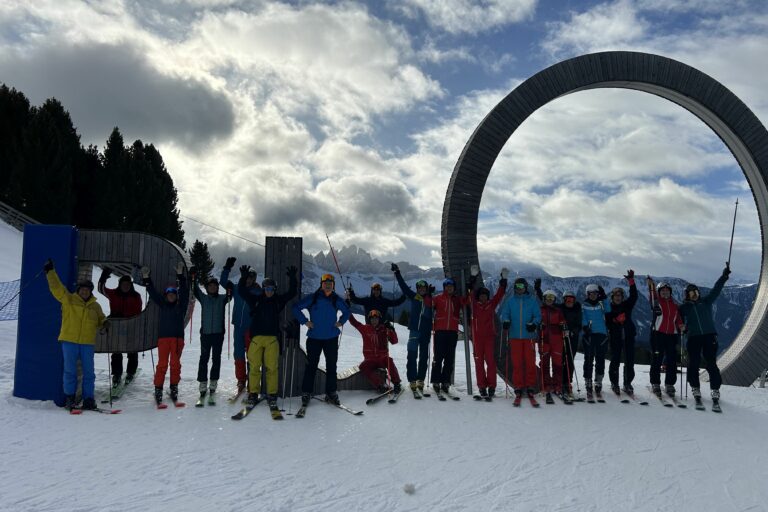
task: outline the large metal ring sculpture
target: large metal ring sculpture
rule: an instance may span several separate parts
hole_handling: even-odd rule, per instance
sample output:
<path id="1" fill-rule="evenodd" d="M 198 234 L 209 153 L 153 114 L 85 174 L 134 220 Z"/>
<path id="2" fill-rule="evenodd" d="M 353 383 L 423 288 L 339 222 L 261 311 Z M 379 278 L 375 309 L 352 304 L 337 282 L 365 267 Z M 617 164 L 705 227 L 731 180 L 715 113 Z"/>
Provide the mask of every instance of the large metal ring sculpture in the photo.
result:
<path id="1" fill-rule="evenodd" d="M 749 108 L 727 88 L 709 76 L 683 63 L 661 56 L 642 53 L 617 51 L 584 55 L 561 62 L 539 72 L 521 84 L 501 101 L 483 120 L 467 142 L 454 169 L 447 192 L 443 210 L 441 237 L 443 265 L 447 275 L 456 276 L 471 263 L 478 263 L 477 240 L 478 213 L 485 183 L 495 160 L 508 139 L 531 114 L 554 99 L 578 91 L 601 88 L 625 88 L 651 93 L 678 104 L 702 120 L 723 140 L 741 166 L 754 195 L 759 216 L 763 251 L 757 294 L 753 307 L 740 333 L 719 360 L 724 383 L 735 385 L 749 386 L 768 365 L 768 271 L 766 267 L 767 243 L 763 221 L 768 218 L 768 132 Z"/>

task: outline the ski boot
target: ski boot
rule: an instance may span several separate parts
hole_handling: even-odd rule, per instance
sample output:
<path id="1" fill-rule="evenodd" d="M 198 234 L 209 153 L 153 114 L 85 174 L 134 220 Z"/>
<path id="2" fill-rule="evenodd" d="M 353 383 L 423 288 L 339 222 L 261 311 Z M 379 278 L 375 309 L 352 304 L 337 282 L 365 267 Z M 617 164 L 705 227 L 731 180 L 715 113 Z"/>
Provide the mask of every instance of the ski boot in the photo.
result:
<path id="1" fill-rule="evenodd" d="M 657 396 L 657 397 L 661 397 L 661 389 L 659 384 L 652 384 L 652 390 L 653 394 Z"/>
<path id="2" fill-rule="evenodd" d="M 337 392 L 326 393 L 325 401 L 333 405 L 340 405 L 340 400 Z"/>
<path id="3" fill-rule="evenodd" d="M 620 389 L 618 385 L 613 383 L 611 385 L 611 389 L 617 396 L 620 395 L 621 390 Z"/>
<path id="4" fill-rule="evenodd" d="M 310 393 L 302 393 L 301 398 L 301 403 L 303 407 L 304 407 L 308 406 L 310 401 L 311 397 Z"/>
<path id="5" fill-rule="evenodd" d="M 495 395 L 495 387 L 489 387 L 488 390 L 488 395 L 487 399 L 492 399 Z"/>
<path id="6" fill-rule="evenodd" d="M 259 394 L 257 393 L 249 393 L 246 400 L 246 405 L 249 406 L 253 407 L 254 406 L 258 403 L 259 399 Z"/>
<path id="7" fill-rule="evenodd" d="M 590 403 L 594 403 L 594 399 L 592 381 L 591 379 L 586 379 L 585 382 L 585 386 L 587 397 L 587 401 Z"/>
<path id="8" fill-rule="evenodd" d="M 112 378 L 112 387 L 114 388 L 118 387 L 121 381 L 121 376 L 119 375 L 113 375 Z"/>
<path id="9" fill-rule="evenodd" d="M 713 403 L 712 406 L 712 411 L 718 413 L 722 412 L 722 410 L 719 404 L 720 394 L 719 388 L 714 390 L 711 390 L 711 398 Z"/>
<path id="10" fill-rule="evenodd" d="M 482 387 L 480 388 L 479 389 L 479 394 L 481 398 L 486 399 L 488 396 L 488 392 L 487 388 Z"/>
<path id="11" fill-rule="evenodd" d="M 207 393 L 208 387 L 208 383 L 204 381 L 203 382 L 199 382 L 199 389 L 200 397 L 201 399 L 205 397 Z"/>
<path id="12" fill-rule="evenodd" d="M 423 395 L 424 393 L 424 381 L 422 380 L 418 380 L 416 381 L 419 392 Z"/>
<path id="13" fill-rule="evenodd" d="M 216 380 L 211 380 L 209 384 L 209 389 L 208 404 L 211 405 L 215 405 L 216 401 L 215 396 L 218 381 Z"/>
<path id="14" fill-rule="evenodd" d="M 545 395 L 545 402 L 548 404 L 553 404 L 555 403 L 553 398 L 551 392 L 547 392 Z"/>
<path id="15" fill-rule="evenodd" d="M 75 395 L 66 395 L 65 398 L 65 403 L 64 407 L 68 410 L 70 411 L 75 408 Z"/>
<path id="16" fill-rule="evenodd" d="M 162 404 L 163 392 L 163 388 L 161 387 L 155 387 L 154 390 L 154 397 L 157 404 L 158 405 Z"/>
<path id="17" fill-rule="evenodd" d="M 399 382 L 394 384 L 393 390 L 392 390 L 394 395 L 397 395 L 401 393 L 402 391 L 401 382 L 400 384 Z"/>
<path id="18" fill-rule="evenodd" d="M 174 403 L 178 401 L 178 385 L 176 384 L 171 384 L 169 390 L 170 388 L 170 395 L 171 399 Z"/>
<path id="19" fill-rule="evenodd" d="M 443 383 L 441 386 L 441 391 L 444 393 L 450 393 L 450 384 L 446 383 Z"/>
<path id="20" fill-rule="evenodd" d="M 632 395 L 634 394 L 634 390 L 632 385 L 629 383 L 624 383 L 623 389 L 626 394 Z"/>
<path id="21" fill-rule="evenodd" d="M 513 403 L 514 408 L 515 407 L 520 407 L 521 402 L 522 398 L 522 390 L 516 390 L 514 391 L 515 397 Z"/>
<path id="22" fill-rule="evenodd" d="M 268 406 L 273 420 L 282 420 L 283 416 L 280 411 L 277 405 L 277 395 L 269 395 L 267 399 Z"/>
<path id="23" fill-rule="evenodd" d="M 244 392 L 245 390 L 246 385 L 246 381 L 242 380 L 238 380 L 237 383 L 237 393 L 238 395 Z"/>
<path id="24" fill-rule="evenodd" d="M 676 391 L 674 385 L 666 385 L 665 387 L 665 391 L 667 395 L 674 398 Z"/>
<path id="25" fill-rule="evenodd" d="M 695 408 L 698 410 L 705 410 L 705 407 L 702 401 L 702 397 L 700 388 L 692 388 L 692 395 L 695 401 Z"/>
<path id="26" fill-rule="evenodd" d="M 81 408 L 84 410 L 93 410 L 97 409 L 97 405 L 94 398 L 92 397 L 87 397 L 89 398 L 84 398 L 83 403 Z"/>
<path id="27" fill-rule="evenodd" d="M 441 384 L 437 383 L 434 383 L 432 386 L 434 391 L 439 395 L 442 393 L 442 389 Z"/>
<path id="28" fill-rule="evenodd" d="M 125 385 L 127 385 L 131 383 L 135 376 L 135 374 L 127 374 L 125 380 Z"/>

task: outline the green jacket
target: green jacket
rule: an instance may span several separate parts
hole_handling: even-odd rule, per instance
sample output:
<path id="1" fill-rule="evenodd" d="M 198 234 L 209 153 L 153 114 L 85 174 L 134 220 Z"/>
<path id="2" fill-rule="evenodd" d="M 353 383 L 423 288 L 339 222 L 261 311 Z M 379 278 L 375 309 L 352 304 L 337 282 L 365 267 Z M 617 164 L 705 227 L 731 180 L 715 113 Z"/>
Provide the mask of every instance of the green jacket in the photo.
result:
<path id="1" fill-rule="evenodd" d="M 106 318 L 99 304 L 93 294 L 86 302 L 76 293 L 70 293 L 61 282 L 55 270 L 50 270 L 46 275 L 51 294 L 61 303 L 62 319 L 59 340 L 78 344 L 93 345 L 98 329 L 102 327 Z"/>
<path id="2" fill-rule="evenodd" d="M 692 301 L 687 298 L 679 308 L 679 312 L 683 317 L 687 327 L 688 336 L 697 336 L 717 333 L 714 323 L 712 311 L 712 305 L 721 292 L 724 285 L 728 278 L 728 275 L 721 275 L 714 286 L 706 296 L 700 297 L 696 302 Z"/>

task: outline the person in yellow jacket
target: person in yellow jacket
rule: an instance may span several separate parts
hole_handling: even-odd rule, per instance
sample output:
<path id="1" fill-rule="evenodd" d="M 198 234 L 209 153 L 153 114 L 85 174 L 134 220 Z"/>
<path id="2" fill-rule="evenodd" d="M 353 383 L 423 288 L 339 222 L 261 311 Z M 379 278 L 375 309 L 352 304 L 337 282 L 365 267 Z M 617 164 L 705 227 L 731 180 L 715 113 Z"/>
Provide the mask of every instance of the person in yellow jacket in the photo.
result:
<path id="1" fill-rule="evenodd" d="M 75 396 L 77 381 L 77 363 L 80 359 L 83 374 L 82 383 L 83 409 L 97 409 L 94 394 L 95 375 L 94 368 L 94 345 L 97 332 L 108 327 L 105 315 L 93 294 L 94 284 L 87 280 L 78 282 L 75 293 L 70 293 L 61 282 L 54 268 L 53 260 L 49 260 L 43 265 L 51 294 L 61 303 L 62 315 L 62 323 L 58 339 L 61 343 L 64 362 L 63 385 L 65 396 L 65 407 L 71 410 L 75 405 Z"/>

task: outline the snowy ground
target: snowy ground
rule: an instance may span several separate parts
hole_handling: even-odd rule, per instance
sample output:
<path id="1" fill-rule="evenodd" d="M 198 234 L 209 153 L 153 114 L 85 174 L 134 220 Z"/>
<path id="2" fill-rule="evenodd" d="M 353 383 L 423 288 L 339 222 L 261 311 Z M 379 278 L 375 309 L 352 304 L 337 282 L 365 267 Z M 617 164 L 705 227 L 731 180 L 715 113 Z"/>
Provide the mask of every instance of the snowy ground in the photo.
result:
<path id="1" fill-rule="evenodd" d="M 33 402 L 12 397 L 17 322 L 0 322 L 0 462 L 0 510 L 19 511 L 221 510 L 298 511 L 335 510 L 397 511 L 522 510 L 598 511 L 607 510 L 767 510 L 765 427 L 768 416 L 768 395 L 765 389 L 723 387 L 723 414 L 666 408 L 653 401 L 648 407 L 620 404 L 611 394 L 606 404 L 544 405 L 537 411 L 526 405 L 516 410 L 502 397 L 492 403 L 476 403 L 465 395 L 460 402 L 438 402 L 435 397 L 416 402 L 406 393 L 398 404 L 364 405 L 368 392 L 343 392 L 343 402 L 366 413 L 358 418 L 314 400 L 303 421 L 288 415 L 282 423 L 271 420 L 263 404 L 241 423 L 230 420 L 237 407 L 221 403 L 215 407 L 154 410 L 151 397 L 152 366 L 149 354 L 139 360 L 143 372 L 119 403 L 123 414 L 69 416 L 49 402 Z M 188 403 L 196 397 L 195 374 L 200 345 L 195 337 L 184 350 L 181 393 Z M 349 325 L 344 331 L 340 369 L 360 361 L 360 339 Z M 108 389 L 107 355 L 97 355 L 97 395 Z M 21 251 L 0 242 L 1 269 L 20 264 L 10 259 Z M 233 363 L 224 354 L 222 395 L 234 385 Z M 457 355 L 457 388 L 465 392 L 464 355 L 461 345 Z M 405 372 L 405 343 L 392 349 L 400 371 Z M 648 374 L 639 366 L 636 388 L 645 396 Z M 287 412 L 296 410 L 298 399 L 283 404 Z M 3 232 L 1 242 L 21 242 Z M 415 493 L 404 493 L 405 484 L 414 484 Z"/>

